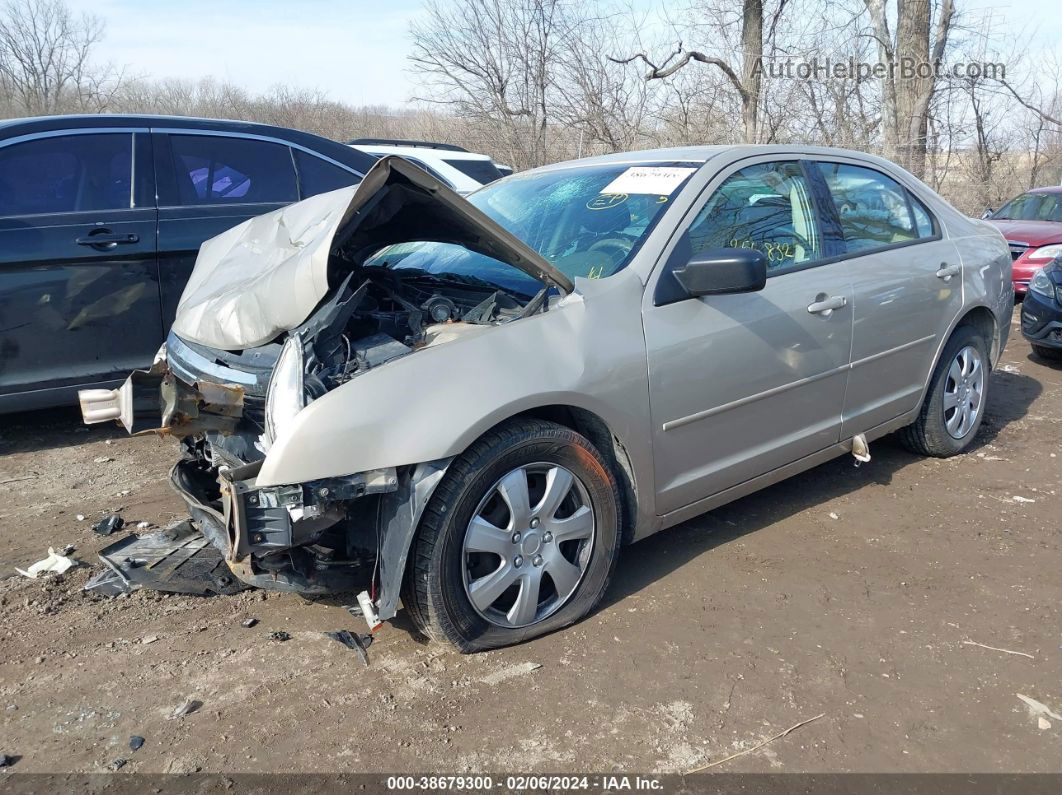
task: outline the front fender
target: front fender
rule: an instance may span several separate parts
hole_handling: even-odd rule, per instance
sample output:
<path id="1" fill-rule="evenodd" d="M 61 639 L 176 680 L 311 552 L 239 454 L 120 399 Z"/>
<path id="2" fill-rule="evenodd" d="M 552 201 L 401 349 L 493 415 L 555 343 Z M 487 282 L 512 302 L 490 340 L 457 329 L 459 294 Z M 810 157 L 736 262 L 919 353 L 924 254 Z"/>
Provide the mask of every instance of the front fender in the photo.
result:
<path id="1" fill-rule="evenodd" d="M 509 416 L 540 406 L 559 404 L 587 409 L 599 415 L 633 454 L 638 436 L 648 438 L 648 393 L 644 347 L 637 305 L 639 292 L 620 280 L 591 303 L 577 293 L 567 297 L 547 312 L 410 354 L 364 373 L 313 402 L 299 413 L 288 431 L 270 448 L 256 482 L 261 486 L 286 484 L 449 458 L 465 450 L 481 434 Z"/>

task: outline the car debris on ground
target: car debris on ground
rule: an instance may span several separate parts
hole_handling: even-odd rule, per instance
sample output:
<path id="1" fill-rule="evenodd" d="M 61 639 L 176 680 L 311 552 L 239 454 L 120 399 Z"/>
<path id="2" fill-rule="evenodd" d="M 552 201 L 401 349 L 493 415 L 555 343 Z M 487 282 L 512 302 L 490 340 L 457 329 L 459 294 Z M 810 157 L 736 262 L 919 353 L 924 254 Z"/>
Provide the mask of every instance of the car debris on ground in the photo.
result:
<path id="1" fill-rule="evenodd" d="M 16 572 L 29 579 L 37 579 L 39 574 L 47 572 L 61 574 L 79 564 L 75 560 L 57 552 L 53 548 L 49 548 L 47 557 L 34 563 L 26 569 L 16 568 Z"/>
<path id="2" fill-rule="evenodd" d="M 171 719 L 181 718 L 194 712 L 203 706 L 203 702 L 196 699 L 190 698 L 174 709 L 170 716 Z"/>
<path id="3" fill-rule="evenodd" d="M 145 743 L 145 738 L 137 735 L 130 736 L 129 744 L 130 750 L 134 752 L 138 751 Z"/>
<path id="4" fill-rule="evenodd" d="M 285 631 L 273 631 L 268 634 L 268 637 L 272 640 L 282 642 L 286 641 L 291 639 L 291 635 Z"/>
<path id="5" fill-rule="evenodd" d="M 112 513 L 101 520 L 94 525 L 93 531 L 99 535 L 108 536 L 121 529 L 124 525 L 124 519 L 116 513 Z"/>
<path id="6" fill-rule="evenodd" d="M 357 652 L 361 661 L 365 666 L 369 666 L 369 661 L 367 651 L 373 640 L 372 634 L 362 634 L 352 633 L 346 630 L 332 632 L 323 632 L 325 636 L 340 643 L 349 648 Z"/>
<path id="7" fill-rule="evenodd" d="M 241 626 L 244 628 L 253 628 L 258 622 L 258 618 L 251 617 L 246 619 L 241 622 Z"/>

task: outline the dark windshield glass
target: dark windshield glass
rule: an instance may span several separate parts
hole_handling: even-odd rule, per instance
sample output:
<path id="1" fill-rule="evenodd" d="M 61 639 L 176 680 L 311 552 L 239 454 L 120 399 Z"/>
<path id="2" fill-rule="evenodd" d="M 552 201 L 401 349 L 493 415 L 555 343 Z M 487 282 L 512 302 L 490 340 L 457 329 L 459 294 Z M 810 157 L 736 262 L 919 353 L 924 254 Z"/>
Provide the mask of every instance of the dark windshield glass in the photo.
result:
<path id="1" fill-rule="evenodd" d="M 627 265 L 673 197 L 700 165 L 693 163 L 588 166 L 513 176 L 485 187 L 468 196 L 467 200 L 531 247 L 569 277 L 606 278 Z M 513 267 L 455 245 L 433 242 L 402 243 L 382 250 L 368 260 L 365 265 L 413 269 L 436 275 L 450 275 L 482 280 L 527 296 L 539 291 L 541 284 Z"/>
<path id="2" fill-rule="evenodd" d="M 1026 193 L 1010 201 L 994 214 L 992 218 L 1002 220 L 1021 220 L 1062 222 L 1062 193 Z"/>

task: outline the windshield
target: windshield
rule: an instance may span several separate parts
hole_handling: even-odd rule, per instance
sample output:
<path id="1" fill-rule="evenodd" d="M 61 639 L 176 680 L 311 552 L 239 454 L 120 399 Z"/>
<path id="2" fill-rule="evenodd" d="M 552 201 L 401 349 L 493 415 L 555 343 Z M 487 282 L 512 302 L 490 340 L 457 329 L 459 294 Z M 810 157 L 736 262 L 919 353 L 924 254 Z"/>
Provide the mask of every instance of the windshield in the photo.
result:
<path id="1" fill-rule="evenodd" d="M 1062 222 L 1062 193 L 1026 193 L 1010 201 L 994 214 L 991 218 L 1001 220 L 1021 220 Z"/>
<path id="2" fill-rule="evenodd" d="M 700 165 L 696 163 L 655 163 L 634 166 L 630 164 L 590 166 L 514 176 L 487 186 L 466 197 L 468 201 L 536 251 L 569 277 L 604 278 L 627 266 L 671 200 Z M 515 268 L 457 245 L 434 242 L 401 243 L 382 249 L 364 263 L 369 266 L 411 269 L 436 276 L 452 276 L 493 284 L 527 297 L 541 290 L 542 284 Z"/>

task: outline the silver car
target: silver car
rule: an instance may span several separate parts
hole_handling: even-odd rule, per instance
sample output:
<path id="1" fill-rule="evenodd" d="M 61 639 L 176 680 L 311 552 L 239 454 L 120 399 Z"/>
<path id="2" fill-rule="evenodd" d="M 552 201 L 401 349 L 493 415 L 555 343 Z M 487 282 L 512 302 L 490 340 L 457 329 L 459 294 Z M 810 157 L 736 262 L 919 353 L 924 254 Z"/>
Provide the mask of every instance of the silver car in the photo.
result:
<path id="1" fill-rule="evenodd" d="M 193 517 L 174 549 L 195 536 L 245 585 L 307 593 L 359 591 L 360 610 L 372 627 L 396 614 L 400 598 L 412 619 L 430 635 L 469 653 L 525 640 L 573 623 L 595 607 L 607 587 L 621 547 L 839 455 L 869 458 L 871 441 L 891 431 L 921 455 L 954 456 L 972 443 L 984 415 L 991 370 L 1006 343 L 1013 303 L 1008 245 L 993 227 L 965 217 L 919 180 L 886 160 L 851 151 L 792 146 L 678 148 L 619 154 L 552 165 L 497 181 L 464 199 L 401 158 L 381 159 L 359 186 L 324 194 L 249 221 L 204 244 L 169 338 L 152 370 L 135 373 L 120 390 L 81 393 L 86 422 L 118 419 L 132 432 L 152 430 L 179 438 L 184 453 L 171 474 Z"/>

